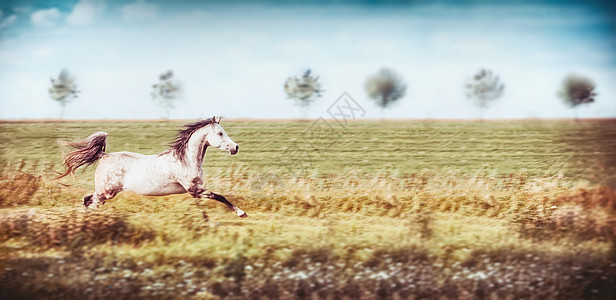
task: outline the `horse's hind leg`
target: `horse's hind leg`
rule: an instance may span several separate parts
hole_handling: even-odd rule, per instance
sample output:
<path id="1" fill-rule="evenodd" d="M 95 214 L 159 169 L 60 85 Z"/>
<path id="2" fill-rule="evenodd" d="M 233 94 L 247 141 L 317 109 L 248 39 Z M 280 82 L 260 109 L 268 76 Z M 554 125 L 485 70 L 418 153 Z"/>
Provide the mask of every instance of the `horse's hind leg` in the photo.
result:
<path id="1" fill-rule="evenodd" d="M 106 199 L 107 200 L 112 198 L 108 197 L 103 196 L 105 195 L 100 195 L 96 193 L 92 194 L 84 197 L 84 201 L 83 204 L 85 208 L 89 208 L 93 203 L 97 208 L 99 204 L 104 204 Z"/>
<path id="2" fill-rule="evenodd" d="M 84 197 L 83 206 L 86 208 L 91 205 L 93 201 L 92 199 L 93 195 L 92 194 Z"/>

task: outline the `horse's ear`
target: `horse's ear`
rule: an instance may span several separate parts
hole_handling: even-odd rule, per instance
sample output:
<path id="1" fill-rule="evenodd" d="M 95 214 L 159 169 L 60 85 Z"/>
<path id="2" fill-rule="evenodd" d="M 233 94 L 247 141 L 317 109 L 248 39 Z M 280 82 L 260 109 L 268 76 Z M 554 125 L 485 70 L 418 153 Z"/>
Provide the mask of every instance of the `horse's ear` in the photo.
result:
<path id="1" fill-rule="evenodd" d="M 217 122 L 219 125 L 222 119 L 222 117 L 220 116 Z"/>
<path id="2" fill-rule="evenodd" d="M 215 124 L 216 122 L 216 118 L 214 115 L 212 118 L 212 123 Z"/>

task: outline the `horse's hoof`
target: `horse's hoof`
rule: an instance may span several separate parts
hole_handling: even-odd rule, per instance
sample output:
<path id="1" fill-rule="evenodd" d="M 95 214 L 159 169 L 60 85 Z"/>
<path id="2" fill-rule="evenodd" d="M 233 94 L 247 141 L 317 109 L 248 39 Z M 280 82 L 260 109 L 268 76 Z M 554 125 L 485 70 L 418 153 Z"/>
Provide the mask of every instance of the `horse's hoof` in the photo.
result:
<path id="1" fill-rule="evenodd" d="M 238 217 L 243 218 L 249 217 L 248 216 L 243 210 L 239 209 L 238 209 L 236 213 L 237 213 Z"/>
<path id="2" fill-rule="evenodd" d="M 94 195 L 89 195 L 85 197 L 84 198 L 83 205 L 86 209 L 93 203 L 92 196 Z"/>

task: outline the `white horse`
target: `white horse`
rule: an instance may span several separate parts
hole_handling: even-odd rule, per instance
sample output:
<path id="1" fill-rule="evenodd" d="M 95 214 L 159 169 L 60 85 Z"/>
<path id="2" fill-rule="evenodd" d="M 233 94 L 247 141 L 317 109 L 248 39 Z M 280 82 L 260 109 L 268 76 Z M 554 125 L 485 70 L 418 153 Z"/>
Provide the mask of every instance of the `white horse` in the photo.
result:
<path id="1" fill-rule="evenodd" d="M 229 138 L 224 129 L 219 125 L 220 121 L 213 118 L 186 125 L 170 146 L 171 148 L 157 155 L 145 155 L 129 152 L 122 152 L 104 153 L 108 134 L 104 132 L 96 132 L 85 139 L 66 144 L 78 149 L 65 155 L 64 164 L 66 170 L 59 178 L 72 174 L 79 166 L 90 165 L 99 161 L 95 174 L 95 192 L 85 197 L 83 203 L 86 208 L 93 204 L 97 206 L 114 197 L 121 191 L 130 191 L 144 195 L 159 196 L 163 195 L 188 193 L 196 198 L 209 198 L 224 203 L 240 217 L 248 217 L 245 212 L 229 202 L 223 196 L 210 192 L 203 186 L 204 176 L 202 165 L 206 150 L 209 146 L 228 151 L 232 155 L 238 154 L 239 146 Z"/>

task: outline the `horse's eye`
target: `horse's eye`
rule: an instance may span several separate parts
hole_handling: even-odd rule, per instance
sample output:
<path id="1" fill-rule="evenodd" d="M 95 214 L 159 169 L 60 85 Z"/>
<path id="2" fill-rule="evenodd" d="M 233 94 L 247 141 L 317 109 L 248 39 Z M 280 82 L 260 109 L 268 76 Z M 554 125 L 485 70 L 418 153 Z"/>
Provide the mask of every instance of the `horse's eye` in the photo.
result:
<path id="1" fill-rule="evenodd" d="M 224 133 L 220 132 L 217 134 L 222 137 L 224 135 L 222 134 Z"/>

